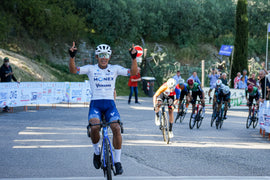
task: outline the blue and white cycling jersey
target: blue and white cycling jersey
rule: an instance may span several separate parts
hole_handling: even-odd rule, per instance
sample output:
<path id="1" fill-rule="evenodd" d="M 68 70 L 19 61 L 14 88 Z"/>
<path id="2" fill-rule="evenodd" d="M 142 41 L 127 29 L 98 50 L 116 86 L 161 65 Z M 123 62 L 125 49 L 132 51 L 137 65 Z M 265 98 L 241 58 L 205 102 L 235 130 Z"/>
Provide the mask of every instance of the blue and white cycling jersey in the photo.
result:
<path id="1" fill-rule="evenodd" d="M 114 100 L 114 92 L 116 79 L 118 75 L 127 76 L 128 76 L 130 70 L 118 65 L 112 65 L 108 64 L 107 68 L 103 69 L 99 68 L 98 64 L 94 65 L 87 65 L 80 67 L 77 68 L 77 73 L 80 74 L 85 74 L 89 77 L 90 88 L 92 92 L 92 96 L 91 100 Z"/>

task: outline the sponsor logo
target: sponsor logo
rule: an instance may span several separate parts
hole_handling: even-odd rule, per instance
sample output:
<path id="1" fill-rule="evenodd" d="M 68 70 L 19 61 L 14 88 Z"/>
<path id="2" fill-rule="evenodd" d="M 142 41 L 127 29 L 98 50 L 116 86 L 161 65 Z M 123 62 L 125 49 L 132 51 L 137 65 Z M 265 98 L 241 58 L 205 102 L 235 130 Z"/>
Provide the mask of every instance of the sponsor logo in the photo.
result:
<path id="1" fill-rule="evenodd" d="M 115 79 L 112 77 L 94 77 L 94 81 L 101 81 L 99 82 L 104 81 L 112 81 Z"/>
<path id="2" fill-rule="evenodd" d="M 111 87 L 111 84 L 96 84 L 97 89 L 98 88 L 102 87 L 100 88 L 105 87 Z"/>

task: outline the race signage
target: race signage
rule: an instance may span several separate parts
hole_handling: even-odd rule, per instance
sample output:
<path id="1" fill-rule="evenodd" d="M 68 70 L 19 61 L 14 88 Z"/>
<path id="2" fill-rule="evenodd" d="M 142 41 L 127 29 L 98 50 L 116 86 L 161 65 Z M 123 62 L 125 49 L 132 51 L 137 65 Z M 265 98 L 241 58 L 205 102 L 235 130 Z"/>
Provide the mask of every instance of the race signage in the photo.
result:
<path id="1" fill-rule="evenodd" d="M 219 52 L 219 55 L 230 56 L 232 52 L 233 48 L 233 46 L 231 45 L 222 45 Z"/>
<path id="2" fill-rule="evenodd" d="M 143 48 L 140 46 L 137 45 L 134 47 L 137 51 L 138 52 L 136 57 L 141 57 L 143 54 Z"/>

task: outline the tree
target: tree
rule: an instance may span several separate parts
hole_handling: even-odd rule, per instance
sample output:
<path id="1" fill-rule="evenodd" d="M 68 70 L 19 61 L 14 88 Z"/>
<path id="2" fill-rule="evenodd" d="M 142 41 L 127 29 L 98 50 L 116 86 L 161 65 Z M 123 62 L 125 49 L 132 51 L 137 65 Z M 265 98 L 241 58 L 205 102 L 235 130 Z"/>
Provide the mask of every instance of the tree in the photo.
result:
<path id="1" fill-rule="evenodd" d="M 237 72 L 242 72 L 242 70 L 247 69 L 248 69 L 247 56 L 248 58 L 248 25 L 247 6 L 247 0 L 238 0 L 237 4 L 236 13 L 236 32 L 234 45 L 234 49 L 232 67 L 232 71 L 231 73 L 232 77 L 236 76 Z M 231 85 L 233 85 L 233 81 L 231 81 Z"/>

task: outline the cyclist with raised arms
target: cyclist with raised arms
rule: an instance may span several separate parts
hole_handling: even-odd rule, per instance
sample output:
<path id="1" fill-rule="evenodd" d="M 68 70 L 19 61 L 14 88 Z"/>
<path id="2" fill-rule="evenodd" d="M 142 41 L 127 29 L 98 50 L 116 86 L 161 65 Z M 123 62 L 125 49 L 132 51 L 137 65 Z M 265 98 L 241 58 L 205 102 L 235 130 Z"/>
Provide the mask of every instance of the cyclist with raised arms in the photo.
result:
<path id="1" fill-rule="evenodd" d="M 195 117 L 195 108 L 197 97 L 198 95 L 199 97 L 200 98 L 203 109 L 202 110 L 202 117 L 204 117 L 205 111 L 205 97 L 204 92 L 200 85 L 198 85 L 200 84 L 196 82 L 195 83 L 193 79 L 188 79 L 187 84 L 188 95 L 191 100 L 192 106 L 192 117 L 194 121 Z M 191 94 L 190 95 L 190 90 L 193 93 Z"/>
<path id="2" fill-rule="evenodd" d="M 221 102 L 224 101 L 225 103 L 225 107 L 223 119 L 227 119 L 227 111 L 229 106 L 230 108 L 230 96 L 231 94 L 230 89 L 229 87 L 224 85 L 225 86 L 221 86 L 221 88 L 217 91 L 216 96 L 216 100 L 218 104 L 218 108 L 217 112 L 218 116 L 222 105 Z"/>
<path id="3" fill-rule="evenodd" d="M 132 64 L 130 70 L 118 65 L 114 65 L 108 64 L 111 57 L 112 51 L 109 45 L 103 44 L 97 46 L 95 52 L 95 56 L 99 62 L 94 65 L 87 65 L 80 67 L 75 67 L 75 57 L 77 50 L 75 46 L 75 42 L 73 42 L 73 46 L 69 50 L 70 57 L 69 66 L 70 72 L 76 74 L 87 74 L 89 79 L 90 86 L 92 94 L 92 98 L 90 103 L 88 119 L 91 130 L 90 136 L 91 138 L 94 150 L 93 163 L 95 168 L 98 169 L 101 167 L 101 158 L 99 145 L 100 135 L 100 126 L 91 126 L 91 124 L 100 124 L 102 114 L 104 114 L 107 122 L 116 122 L 120 120 L 120 116 L 116 107 L 114 100 L 114 96 L 115 82 L 118 75 L 127 76 L 130 74 L 134 76 L 137 71 L 137 63 L 136 59 L 137 51 L 134 47 L 134 45 L 128 50 L 132 58 Z M 114 158 L 116 173 L 117 176 L 123 173 L 122 165 L 120 161 L 121 153 L 122 138 L 119 123 L 114 123 L 110 124 L 113 135 L 113 143 L 115 154 Z"/>
<path id="4" fill-rule="evenodd" d="M 169 104 L 168 103 L 169 115 L 169 137 L 172 138 L 173 136 L 172 128 L 173 124 L 174 117 L 173 113 L 174 107 L 178 102 L 178 101 L 180 94 L 180 90 L 177 86 L 176 88 L 177 83 L 175 79 L 171 78 L 161 86 L 160 87 L 156 92 L 153 97 L 153 102 L 155 114 L 155 123 L 158 127 L 160 125 L 159 116 L 159 112 L 160 104 L 166 100 Z"/>
<path id="5" fill-rule="evenodd" d="M 180 79 L 178 85 L 177 85 L 181 91 L 180 90 L 180 95 L 178 109 L 178 114 L 181 115 L 179 111 L 180 111 L 180 107 L 185 96 L 186 96 L 186 104 L 185 111 L 186 113 L 189 105 L 189 100 L 187 94 L 188 96 L 188 93 L 187 84 L 186 84 L 184 79 Z"/>
<path id="6" fill-rule="evenodd" d="M 254 86 L 250 84 L 246 89 L 245 94 L 246 100 L 247 100 L 247 104 L 249 107 L 249 118 L 251 118 L 251 109 L 253 101 L 255 98 L 257 109 L 259 109 L 259 103 L 261 94 L 260 93 L 257 87 L 254 87 Z M 250 96 L 247 98 L 248 94 Z"/>

